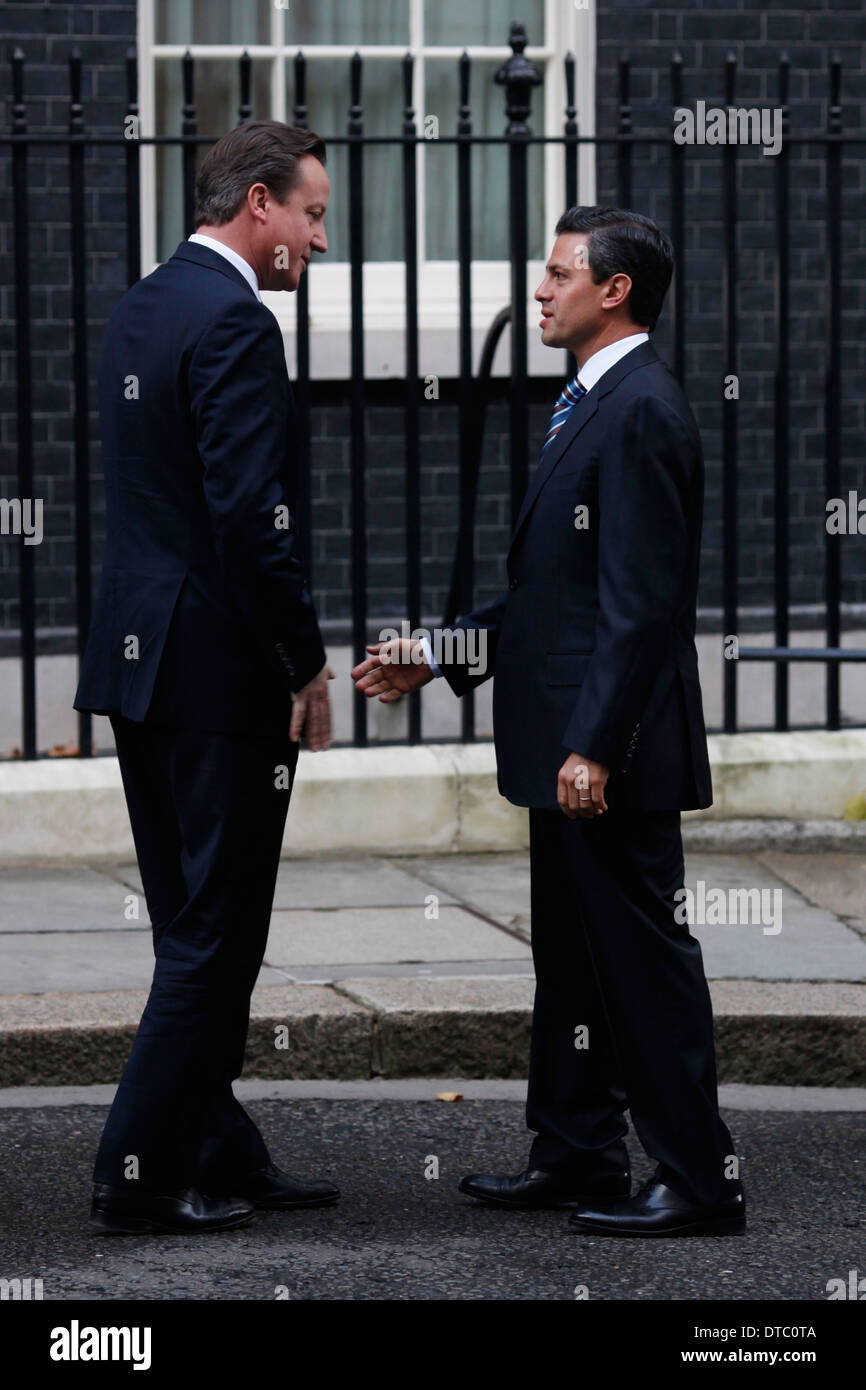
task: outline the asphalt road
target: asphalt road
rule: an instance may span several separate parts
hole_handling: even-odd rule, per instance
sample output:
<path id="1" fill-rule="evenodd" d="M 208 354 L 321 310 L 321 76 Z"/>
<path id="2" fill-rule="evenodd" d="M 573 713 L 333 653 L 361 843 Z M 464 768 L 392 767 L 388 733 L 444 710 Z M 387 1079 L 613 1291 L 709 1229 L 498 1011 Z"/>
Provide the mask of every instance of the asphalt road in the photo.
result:
<path id="1" fill-rule="evenodd" d="M 247 1229 L 200 1238 L 98 1237 L 87 1228 L 91 1165 L 106 1108 L 82 1104 L 0 1109 L 0 1153 L 3 1173 L 0 1224 L 0 1277 L 42 1278 L 45 1299 L 273 1300 L 281 1288 L 291 1300 L 574 1300 L 579 1286 L 594 1300 L 827 1300 L 827 1280 L 866 1271 L 866 1114 L 724 1110 L 741 1156 L 750 1227 L 743 1238 L 634 1241 L 589 1239 L 569 1231 L 566 1211 L 531 1214 L 487 1210 L 456 1192 L 457 1182 L 466 1171 L 519 1171 L 528 1149 L 522 1105 L 512 1100 L 473 1100 L 450 1104 L 432 1100 L 296 1099 L 247 1101 L 279 1164 L 302 1175 L 327 1177 L 339 1183 L 344 1196 L 336 1207 L 319 1211 L 261 1214 Z M 651 1167 L 633 1136 L 630 1145 L 636 1185 Z M 439 1179 L 425 1178 L 433 1157 L 438 1160 Z"/>

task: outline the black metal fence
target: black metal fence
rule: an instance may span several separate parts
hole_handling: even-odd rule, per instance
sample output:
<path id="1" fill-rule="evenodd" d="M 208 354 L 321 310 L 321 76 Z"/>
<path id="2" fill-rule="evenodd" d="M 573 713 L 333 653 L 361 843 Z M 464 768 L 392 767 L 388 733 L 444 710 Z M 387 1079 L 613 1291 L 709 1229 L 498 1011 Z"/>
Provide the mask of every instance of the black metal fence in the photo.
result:
<path id="1" fill-rule="evenodd" d="M 631 206 L 634 160 L 643 145 L 667 147 L 671 233 L 677 267 L 669 302 L 671 367 L 684 380 L 687 342 L 686 149 L 673 138 L 673 112 L 683 104 L 683 62 L 677 53 L 670 60 L 671 126 L 650 135 L 633 132 L 629 59 L 619 61 L 617 129 L 590 136 L 580 135 L 576 118 L 574 58 L 564 57 L 567 100 L 559 136 L 533 136 L 529 124 L 532 91 L 541 74 L 525 56 L 526 33 L 515 23 L 510 36 L 512 55 L 494 77 L 504 90 L 506 130 L 497 137 L 475 135 L 469 98 L 470 59 L 459 59 L 460 99 L 455 136 L 439 135 L 438 144 L 452 147 L 456 166 L 459 309 L 458 390 L 460 511 L 447 621 L 470 608 L 473 597 L 473 524 L 490 368 L 496 342 L 508 322 L 511 326 L 510 435 L 510 506 L 513 521 L 527 483 L 530 463 L 527 344 L 528 152 L 531 145 L 554 145 L 562 154 L 566 205 L 577 202 L 579 146 L 611 147 L 616 151 L 618 203 Z M 81 58 L 70 57 L 69 130 L 50 134 L 28 133 L 24 56 L 14 51 L 12 129 L 0 141 L 11 157 L 14 233 L 17 459 L 19 498 L 34 496 L 34 438 L 32 424 L 28 158 L 35 146 L 65 147 L 69 168 L 70 274 L 73 331 L 76 608 L 79 657 L 84 650 L 91 608 L 90 458 L 84 161 L 88 146 L 115 146 L 125 182 L 127 279 L 131 285 L 140 275 L 140 154 L 144 144 L 181 147 L 185 234 L 192 232 L 196 151 L 219 137 L 197 132 L 194 59 L 183 58 L 184 100 L 180 133 L 165 138 L 140 134 L 136 66 L 134 50 L 127 57 L 128 113 L 122 134 L 88 135 L 81 100 Z M 775 663 L 775 729 L 789 727 L 789 663 L 808 660 L 826 663 L 826 728 L 840 728 L 839 663 L 866 660 L 866 651 L 841 647 L 841 576 L 838 537 L 826 534 L 824 564 L 826 646 L 815 649 L 790 646 L 789 459 L 789 151 L 802 143 L 823 152 L 826 171 L 826 319 L 824 327 L 825 487 L 828 498 L 840 494 L 840 426 L 842 266 L 842 158 L 844 145 L 864 145 L 866 136 L 842 132 L 841 62 L 829 61 L 827 129 L 792 132 L 788 104 L 789 60 L 779 58 L 775 104 L 782 111 L 783 141 L 775 160 L 774 557 L 775 646 L 768 648 L 739 646 L 739 660 Z M 371 145 L 397 145 L 402 151 L 403 252 L 406 290 L 404 423 L 406 520 L 406 614 L 413 630 L 421 625 L 420 408 L 416 165 L 419 136 L 412 101 L 413 58 L 403 59 L 404 109 L 401 133 L 384 138 L 365 135 L 361 56 L 352 59 L 346 134 L 326 137 L 328 145 L 347 146 L 351 323 L 350 409 L 352 638 L 359 658 L 368 639 L 363 264 L 364 155 Z M 477 378 L 472 365 L 472 165 L 474 149 L 489 144 L 506 147 L 509 167 L 511 301 L 491 324 Z M 719 144 L 723 236 L 720 376 L 738 370 L 738 144 Z M 738 633 L 738 429 L 736 399 L 725 399 L 722 420 L 723 624 L 725 634 Z M 19 547 L 23 757 L 36 758 L 36 618 L 33 547 Z M 299 424 L 301 535 L 311 536 L 310 355 L 307 284 L 303 277 L 298 292 L 296 394 Z M 737 729 L 737 661 L 724 666 L 724 730 Z M 307 125 L 305 58 L 295 56 L 294 124 Z M 239 122 L 251 118 L 251 58 L 240 57 Z M 367 742 L 367 702 L 354 696 L 354 744 Z M 736 62 L 730 57 L 723 70 L 726 107 L 736 100 Z M 79 715 L 79 750 L 84 757 L 92 753 L 91 716 Z M 410 700 L 409 742 L 422 738 L 420 699 Z M 475 737 L 471 696 L 463 701 L 463 739 Z"/>

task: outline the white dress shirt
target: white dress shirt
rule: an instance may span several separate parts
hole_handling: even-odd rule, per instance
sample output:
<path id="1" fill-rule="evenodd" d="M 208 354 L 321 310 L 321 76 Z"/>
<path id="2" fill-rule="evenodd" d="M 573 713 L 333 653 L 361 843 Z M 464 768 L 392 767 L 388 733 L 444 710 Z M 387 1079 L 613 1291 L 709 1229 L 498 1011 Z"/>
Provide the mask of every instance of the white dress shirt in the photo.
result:
<path id="1" fill-rule="evenodd" d="M 648 332 L 639 332 L 623 338 L 597 351 L 583 364 L 578 373 L 578 380 L 588 394 L 605 373 L 627 354 L 649 339 Z M 429 640 L 425 637 L 420 637 L 420 642 L 424 658 L 436 678 L 444 674 L 433 656 Z"/>
<path id="2" fill-rule="evenodd" d="M 628 353 L 649 339 L 648 332 L 639 332 L 623 338 L 599 350 L 588 359 L 578 371 L 578 380 L 588 393 L 604 374 Z"/>
<path id="3" fill-rule="evenodd" d="M 187 240 L 206 246 L 221 255 L 226 259 L 242 274 L 253 290 L 258 300 L 262 302 L 256 273 L 248 262 L 231 248 L 216 239 L 203 234 L 193 233 Z"/>

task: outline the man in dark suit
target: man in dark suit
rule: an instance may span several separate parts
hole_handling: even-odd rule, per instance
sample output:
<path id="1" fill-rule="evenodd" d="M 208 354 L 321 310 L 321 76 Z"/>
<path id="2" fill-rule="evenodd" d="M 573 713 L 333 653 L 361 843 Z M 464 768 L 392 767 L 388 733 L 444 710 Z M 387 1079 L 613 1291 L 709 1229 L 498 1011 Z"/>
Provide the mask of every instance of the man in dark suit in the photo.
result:
<path id="1" fill-rule="evenodd" d="M 719 1114 L 711 1007 L 699 944 L 674 914 L 684 873 L 679 812 L 711 805 L 711 783 L 694 637 L 703 497 L 703 464 L 699 434 L 683 393 L 649 341 L 674 268 L 669 241 L 649 219 L 617 208 L 572 208 L 562 218 L 540 289 L 542 342 L 573 352 L 579 369 L 557 400 L 541 456 L 518 516 L 508 557 L 508 589 L 499 600 L 456 624 L 486 641 L 487 661 L 470 666 L 452 639 L 441 672 L 459 696 L 491 674 L 499 791 L 513 803 L 530 808 L 532 942 L 536 983 L 526 1122 L 536 1133 L 526 1171 L 514 1176 L 476 1174 L 462 1179 L 461 1190 L 493 1205 L 537 1208 L 577 1203 L 571 1223 L 587 1233 L 632 1236 L 738 1233 L 745 1225 L 744 1198 L 730 1135 Z M 433 678 L 437 665 L 429 646 L 421 663 L 419 645 L 401 641 L 374 646 L 353 673 L 360 689 L 387 702 Z M 625 1108 L 656 1172 L 632 1197 Z"/>
<path id="2" fill-rule="evenodd" d="M 274 1166 L 259 1131 L 231 1092 L 242 1067 L 252 990 L 262 962 L 287 811 L 302 731 L 310 749 L 327 748 L 330 738 L 329 669 L 298 551 L 294 406 L 279 328 L 259 290 L 295 290 L 314 250 L 327 250 L 324 219 L 329 189 L 324 144 L 316 135 L 275 122 L 248 122 L 221 139 L 202 161 L 196 184 L 196 233 L 168 261 L 128 290 L 110 317 L 100 357 L 99 386 L 107 517 L 105 559 L 74 707 L 110 716 L 153 935 L 156 965 L 150 995 L 103 1134 L 95 1164 L 92 1224 L 101 1231 L 212 1231 L 249 1222 L 255 1209 L 324 1205 L 340 1195 L 330 1183 L 294 1179 Z"/>

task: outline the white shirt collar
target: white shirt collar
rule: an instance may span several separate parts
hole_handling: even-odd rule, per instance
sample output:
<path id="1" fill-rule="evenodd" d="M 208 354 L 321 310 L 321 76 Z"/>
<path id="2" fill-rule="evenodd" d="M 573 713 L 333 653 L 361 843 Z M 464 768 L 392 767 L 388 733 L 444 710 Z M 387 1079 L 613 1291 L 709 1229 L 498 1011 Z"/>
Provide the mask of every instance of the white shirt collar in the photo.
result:
<path id="1" fill-rule="evenodd" d="M 257 277 L 251 265 L 242 257 L 231 248 L 219 241 L 204 234 L 194 233 L 187 240 L 206 246 L 221 255 L 226 259 L 242 274 L 253 290 L 258 300 L 262 303 Z"/>
<path id="2" fill-rule="evenodd" d="M 637 332 L 606 346 L 592 355 L 578 372 L 578 379 L 588 392 L 612 366 L 628 353 L 641 344 L 649 340 L 649 334 L 645 332 Z"/>

